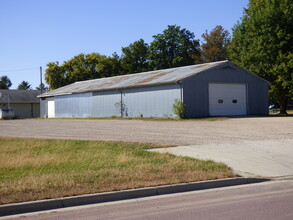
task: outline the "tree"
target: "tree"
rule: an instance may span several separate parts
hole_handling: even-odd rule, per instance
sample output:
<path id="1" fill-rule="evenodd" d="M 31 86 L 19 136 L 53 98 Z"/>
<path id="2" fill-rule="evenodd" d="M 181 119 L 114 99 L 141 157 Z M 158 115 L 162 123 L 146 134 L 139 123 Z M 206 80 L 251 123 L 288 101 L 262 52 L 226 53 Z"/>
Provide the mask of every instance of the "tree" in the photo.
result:
<path id="1" fill-rule="evenodd" d="M 30 90 L 31 88 L 31 84 L 30 86 L 29 82 L 25 81 L 23 81 L 18 85 L 17 89 L 20 90 Z"/>
<path id="2" fill-rule="evenodd" d="M 288 99 L 292 99 L 293 95 L 293 1 L 289 0 L 250 0 L 248 7 L 244 12 L 241 22 L 238 22 L 233 29 L 233 37 L 231 43 L 228 47 L 229 59 L 233 62 L 246 69 L 271 82 L 270 93 L 271 97 L 279 103 L 280 107 L 280 114 L 287 114 L 286 110 Z"/>
<path id="3" fill-rule="evenodd" d="M 42 90 L 43 92 L 48 90 L 48 86 L 47 88 L 44 83 L 40 83 L 40 84 L 37 88 L 36 86 L 36 90 Z"/>
<path id="4" fill-rule="evenodd" d="M 124 72 L 127 73 L 134 73 L 143 72 L 148 70 L 148 61 L 149 47 L 147 43 L 145 43 L 143 39 L 139 39 L 141 40 L 136 41 L 128 46 L 129 47 L 122 47 L 122 53 L 121 64 Z"/>
<path id="5" fill-rule="evenodd" d="M 229 33 L 226 29 L 225 31 L 222 26 L 218 25 L 209 33 L 206 31 L 207 32 L 201 35 L 204 40 L 203 44 L 200 46 L 202 47 L 201 56 L 203 62 L 210 62 L 219 61 L 227 59 L 227 52 L 226 47 L 229 41 Z"/>
<path id="6" fill-rule="evenodd" d="M 100 61 L 98 65 L 98 68 L 100 72 L 100 74 L 99 78 L 101 78 L 115 76 L 123 74 L 123 72 L 121 64 L 121 60 L 119 56 L 115 53 L 111 56 L 113 57 L 104 56 L 104 57 L 100 59 Z"/>
<path id="7" fill-rule="evenodd" d="M 0 89 L 8 89 L 10 88 L 12 84 L 11 81 L 8 76 L 4 75 L 5 76 L 1 76 L 0 79 Z"/>
<path id="8" fill-rule="evenodd" d="M 150 43 L 150 65 L 151 69 L 161 69 L 173 67 L 177 67 L 186 65 L 190 65 L 195 63 L 195 56 L 200 56 L 199 41 L 194 39 L 194 33 L 191 32 L 185 29 L 181 29 L 180 26 L 173 25 L 169 25 L 167 29 L 164 30 L 162 34 L 155 35 L 153 36 L 154 40 Z"/>
<path id="9" fill-rule="evenodd" d="M 63 67 L 61 66 L 59 66 L 59 62 L 50 62 L 47 64 L 47 68 L 45 72 L 45 79 L 49 86 L 49 89 L 56 89 L 60 87 L 70 84 L 66 82 L 65 72 Z"/>
<path id="10" fill-rule="evenodd" d="M 95 53 L 85 54 L 81 53 L 66 61 L 61 65 L 59 65 L 59 62 L 51 62 L 47 64 L 47 68 L 45 74 L 45 79 L 48 84 L 50 89 L 55 89 L 75 82 L 80 81 L 112 76 L 120 74 L 120 63 L 119 58 L 116 53 L 111 57 L 106 56 Z"/>
<path id="11" fill-rule="evenodd" d="M 82 53 L 75 56 L 71 59 L 67 61 L 62 65 L 63 69 L 64 75 L 66 78 L 66 83 L 70 84 L 76 82 L 76 81 L 80 81 L 98 78 L 100 77 L 100 72 L 98 66 L 98 65 L 100 61 L 104 56 L 101 55 L 97 53 L 85 54 Z"/>

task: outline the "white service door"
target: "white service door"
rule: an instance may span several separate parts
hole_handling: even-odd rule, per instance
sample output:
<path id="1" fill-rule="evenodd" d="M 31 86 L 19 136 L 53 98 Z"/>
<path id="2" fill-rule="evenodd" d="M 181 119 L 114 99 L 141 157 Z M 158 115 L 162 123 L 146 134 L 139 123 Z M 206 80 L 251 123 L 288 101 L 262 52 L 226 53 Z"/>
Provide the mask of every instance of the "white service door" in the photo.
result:
<path id="1" fill-rule="evenodd" d="M 54 118 L 55 116 L 55 106 L 54 99 L 52 100 L 48 100 L 48 118 Z"/>
<path id="2" fill-rule="evenodd" d="M 211 84 L 213 83 L 209 84 L 209 112 L 211 116 L 217 116 L 240 115 L 246 115 L 247 113 L 247 109 L 246 104 L 247 100 L 246 95 L 246 85 L 244 84 Z"/>

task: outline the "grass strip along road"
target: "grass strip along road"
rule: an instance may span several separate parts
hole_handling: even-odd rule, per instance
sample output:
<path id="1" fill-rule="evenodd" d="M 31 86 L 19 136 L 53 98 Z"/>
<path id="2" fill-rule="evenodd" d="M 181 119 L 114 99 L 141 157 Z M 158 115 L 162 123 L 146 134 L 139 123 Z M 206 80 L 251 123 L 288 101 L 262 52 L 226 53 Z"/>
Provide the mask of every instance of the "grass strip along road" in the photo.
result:
<path id="1" fill-rule="evenodd" d="M 145 151 L 146 149 L 162 147 L 162 145 L 157 145 L 133 143 L 93 141 L 59 140 L 11 138 L 0 138 L 0 204 L 29 201 L 85 194 L 137 188 L 152 186 L 225 178 L 235 176 L 227 166 L 221 163 L 216 163 L 212 161 L 205 161 L 184 157 L 180 157 L 165 153 L 157 153 Z"/>

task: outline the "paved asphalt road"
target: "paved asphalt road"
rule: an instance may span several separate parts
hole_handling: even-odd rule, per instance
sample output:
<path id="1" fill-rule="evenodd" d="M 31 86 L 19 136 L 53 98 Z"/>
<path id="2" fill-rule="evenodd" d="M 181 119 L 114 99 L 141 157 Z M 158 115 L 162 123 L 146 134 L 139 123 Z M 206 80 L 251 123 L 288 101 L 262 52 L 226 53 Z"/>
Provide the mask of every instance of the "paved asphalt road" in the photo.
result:
<path id="1" fill-rule="evenodd" d="M 175 154 L 193 157 L 203 159 L 211 159 L 217 161 L 223 162 L 234 169 L 239 174 L 245 176 L 261 176 L 272 177 L 293 175 L 293 117 L 245 117 L 243 118 L 233 118 L 213 121 L 203 120 L 163 121 L 123 120 L 103 120 L 75 119 L 47 119 L 25 120 L 0 120 L 0 136 L 5 137 L 25 137 L 50 138 L 123 141 L 140 142 L 175 145 L 180 147 L 161 150 Z"/>
<path id="2" fill-rule="evenodd" d="M 11 216 L 2 219 L 28 219 L 33 220 L 68 219 L 101 219 L 130 220 L 134 219 L 145 220 L 149 219 L 154 220 L 166 219 L 170 220 L 185 219 L 183 220 L 193 219 L 216 220 L 239 219 L 243 220 L 247 219 L 286 220 L 293 219 L 293 179 L 282 180 L 238 186 L 174 194 L 144 198 L 115 202 L 67 208 L 41 212 Z"/>

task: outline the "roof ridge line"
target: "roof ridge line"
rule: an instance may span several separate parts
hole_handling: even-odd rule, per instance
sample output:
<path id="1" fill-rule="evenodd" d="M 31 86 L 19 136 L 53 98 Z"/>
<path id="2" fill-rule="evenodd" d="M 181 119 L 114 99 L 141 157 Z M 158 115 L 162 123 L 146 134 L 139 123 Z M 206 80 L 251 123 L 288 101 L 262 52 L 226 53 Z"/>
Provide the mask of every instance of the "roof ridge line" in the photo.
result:
<path id="1" fill-rule="evenodd" d="M 183 68 L 187 68 L 193 66 L 208 64 L 222 63 L 229 62 L 229 60 L 224 60 L 220 61 L 209 62 L 205 63 L 195 64 L 185 66 L 173 67 L 165 69 L 154 70 L 142 72 L 133 73 L 121 75 L 106 77 L 94 79 L 79 81 L 73 83 L 73 84 L 77 83 L 81 83 L 90 81 L 101 80 L 107 78 L 107 79 L 116 78 L 134 75 L 143 75 L 149 73 L 160 71 L 169 71 L 174 69 Z"/>

